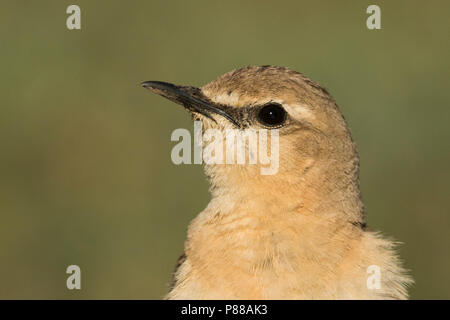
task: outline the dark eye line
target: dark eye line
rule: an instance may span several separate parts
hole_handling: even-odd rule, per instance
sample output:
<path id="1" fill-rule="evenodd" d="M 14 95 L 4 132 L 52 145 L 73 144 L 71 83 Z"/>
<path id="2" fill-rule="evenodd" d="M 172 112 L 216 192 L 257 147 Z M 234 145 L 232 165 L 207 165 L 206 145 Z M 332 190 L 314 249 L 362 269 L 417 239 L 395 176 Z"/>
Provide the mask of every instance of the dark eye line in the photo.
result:
<path id="1" fill-rule="evenodd" d="M 290 123 L 291 119 L 289 115 L 285 109 L 282 104 L 273 101 L 269 101 L 262 104 L 256 104 L 243 106 L 238 108 L 231 106 L 225 105 L 221 105 L 221 108 L 224 110 L 237 121 L 239 121 L 240 129 L 244 129 L 252 126 L 255 121 L 264 127 L 270 129 L 275 129 L 283 127 L 287 124 Z M 260 120 L 259 113 L 263 108 L 268 106 L 272 106 L 280 108 L 284 114 L 283 115 L 281 123 L 272 124 L 264 123 Z"/>

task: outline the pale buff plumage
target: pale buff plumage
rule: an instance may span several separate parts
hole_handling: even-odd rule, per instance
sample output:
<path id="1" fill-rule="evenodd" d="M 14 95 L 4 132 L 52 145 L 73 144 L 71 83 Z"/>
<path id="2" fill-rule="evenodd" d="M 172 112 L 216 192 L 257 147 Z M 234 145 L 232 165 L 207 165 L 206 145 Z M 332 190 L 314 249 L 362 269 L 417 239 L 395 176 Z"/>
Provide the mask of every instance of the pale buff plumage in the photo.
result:
<path id="1" fill-rule="evenodd" d="M 270 101 L 280 102 L 288 113 L 288 122 L 280 129 L 280 167 L 276 175 L 261 175 L 259 165 L 206 165 L 205 169 L 211 183 L 212 198 L 207 208 L 196 217 L 189 226 L 184 254 L 174 274 L 174 284 L 167 296 L 168 299 L 404 299 L 408 297 L 406 287 L 412 281 L 400 264 L 394 249 L 395 243 L 366 228 L 364 218 L 364 208 L 360 195 L 358 179 L 358 156 L 348 128 L 335 102 L 325 89 L 302 75 L 286 68 L 266 66 L 244 68 L 230 72 L 201 88 L 201 93 L 213 103 L 238 108 L 260 105 Z M 381 273 L 381 289 L 367 288 L 367 268 L 371 265 L 379 266 Z M 195 113 L 195 118 L 203 121 L 205 128 L 214 127 L 222 130 L 233 127 L 228 120 L 214 114 L 215 122 Z M 258 123 L 249 121 L 250 127 L 258 128 Z"/>

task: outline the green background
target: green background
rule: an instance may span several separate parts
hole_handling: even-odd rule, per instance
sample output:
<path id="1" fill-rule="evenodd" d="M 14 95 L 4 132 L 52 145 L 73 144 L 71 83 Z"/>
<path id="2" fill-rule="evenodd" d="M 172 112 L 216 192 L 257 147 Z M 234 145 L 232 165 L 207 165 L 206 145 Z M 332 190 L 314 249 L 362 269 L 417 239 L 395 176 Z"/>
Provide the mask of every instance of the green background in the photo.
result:
<path id="1" fill-rule="evenodd" d="M 141 88 L 140 81 L 157 80 L 200 86 L 237 67 L 268 64 L 286 66 L 303 73 L 327 87 L 342 109 L 357 142 L 361 158 L 361 185 L 370 227 L 403 242 L 400 252 L 417 283 L 411 289 L 412 299 L 450 298 L 450 220 L 449 183 L 450 179 L 449 44 L 449 1 L 100 1 L 11 1 L 0 2 L 0 298 L 88 298 L 159 299 L 164 295 L 177 257 L 181 253 L 187 224 L 209 202 L 208 185 L 199 165 L 174 165 L 170 159 L 171 147 L 170 134 L 176 128 L 192 128 L 190 117 L 179 107 Z M 374 2 L 382 8 L 382 30 L 366 29 L 366 7 Z M 66 267 L 71 264 L 80 265 L 82 272 L 82 291 L 66 289 Z M 66 9 L 71 3 L 81 6 L 82 29 L 70 31 L 66 27 Z"/>

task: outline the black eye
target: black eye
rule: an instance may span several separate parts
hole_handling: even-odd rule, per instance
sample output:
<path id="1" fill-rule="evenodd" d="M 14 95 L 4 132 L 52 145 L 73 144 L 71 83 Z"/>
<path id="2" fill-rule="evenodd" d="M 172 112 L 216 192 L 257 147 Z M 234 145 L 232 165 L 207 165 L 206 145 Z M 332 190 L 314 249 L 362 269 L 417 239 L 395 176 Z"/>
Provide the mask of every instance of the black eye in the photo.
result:
<path id="1" fill-rule="evenodd" d="M 258 115 L 258 119 L 263 125 L 272 127 L 275 126 L 279 126 L 283 124 L 285 122 L 287 114 L 285 110 L 281 105 L 275 103 L 271 103 L 266 105 L 265 105 L 259 110 Z"/>

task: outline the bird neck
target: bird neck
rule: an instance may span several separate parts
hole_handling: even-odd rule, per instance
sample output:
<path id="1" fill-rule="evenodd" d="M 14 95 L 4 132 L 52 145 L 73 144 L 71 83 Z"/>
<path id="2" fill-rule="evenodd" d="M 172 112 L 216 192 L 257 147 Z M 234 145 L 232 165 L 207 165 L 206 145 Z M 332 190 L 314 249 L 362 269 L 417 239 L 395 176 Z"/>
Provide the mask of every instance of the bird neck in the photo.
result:
<path id="1" fill-rule="evenodd" d="M 257 167 L 243 170 L 232 166 L 228 167 L 206 167 L 206 172 L 211 182 L 212 201 L 205 212 L 215 211 L 222 216 L 231 215 L 249 215 L 257 212 L 260 217 L 269 216 L 281 219 L 287 213 L 296 214 L 299 218 L 308 215 L 327 220 L 331 216 L 336 220 L 358 224 L 364 224 L 364 207 L 360 194 L 358 174 L 358 159 L 356 155 L 352 161 L 343 161 L 341 165 L 334 160 L 304 160 L 301 165 L 296 164 L 295 170 L 286 170 L 282 169 L 275 175 L 260 175 Z"/>
<path id="2" fill-rule="evenodd" d="M 310 211 L 306 200 L 303 206 L 292 207 L 288 210 L 286 205 L 279 205 L 268 197 L 264 198 L 244 198 L 238 199 L 222 195 L 213 198 L 205 210 L 196 217 L 189 227 L 185 249 L 191 271 L 198 275 L 199 279 L 223 282 L 220 288 L 232 287 L 246 296 L 260 298 L 265 296 L 261 288 L 273 286 L 274 282 L 280 284 L 275 287 L 284 292 L 290 283 L 306 281 L 299 287 L 304 288 L 314 287 L 314 282 L 327 278 L 328 271 L 340 268 L 346 256 L 359 254 L 359 245 L 363 230 L 348 222 L 341 214 L 328 212 Z M 294 269 L 299 267 L 309 277 L 302 277 Z M 233 275 L 232 280 L 226 275 Z M 267 284 L 259 282 L 268 280 Z"/>
<path id="3" fill-rule="evenodd" d="M 318 268 L 316 261 L 322 261 L 327 265 L 323 268 L 332 268 L 340 262 L 352 243 L 358 243 L 364 223 L 363 208 L 359 192 L 357 176 L 357 163 L 344 162 L 348 167 L 322 161 L 303 161 L 303 167 L 297 164 L 294 171 L 280 170 L 277 175 L 263 176 L 250 171 L 232 167 L 207 167 L 206 171 L 212 183 L 212 199 L 205 210 L 194 219 L 189 228 L 185 250 L 192 264 L 201 270 L 219 268 L 221 264 L 231 264 L 230 269 L 237 273 L 264 267 L 268 263 L 279 272 L 285 272 L 291 264 L 301 264 L 307 269 Z M 281 264 L 281 268 L 275 268 L 276 264 Z M 336 254 L 327 257 L 331 251 Z"/>

